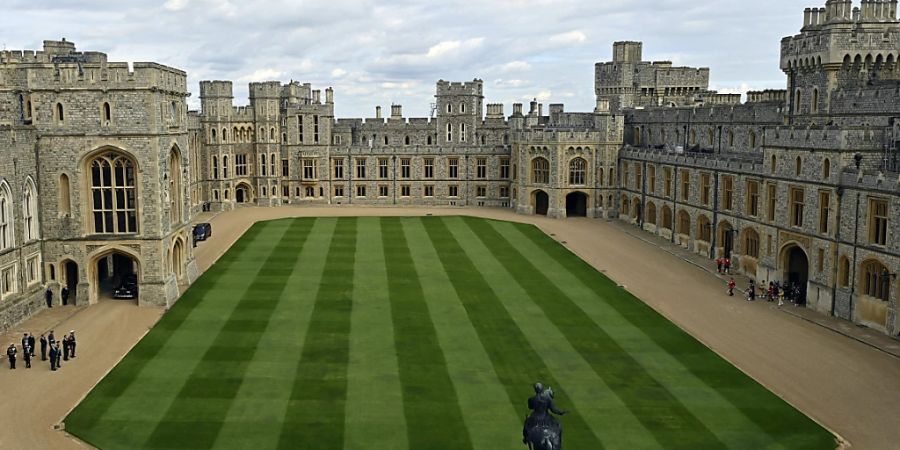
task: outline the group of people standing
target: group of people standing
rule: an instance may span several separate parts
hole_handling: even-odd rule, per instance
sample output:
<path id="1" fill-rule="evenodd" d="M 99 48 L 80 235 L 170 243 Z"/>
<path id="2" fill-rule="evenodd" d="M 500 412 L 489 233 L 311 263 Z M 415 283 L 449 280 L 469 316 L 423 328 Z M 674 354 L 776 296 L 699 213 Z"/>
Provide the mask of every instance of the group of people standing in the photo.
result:
<path id="1" fill-rule="evenodd" d="M 754 279 L 750 279 L 746 294 L 746 301 L 755 301 L 758 297 L 765 298 L 767 302 L 778 302 L 778 306 L 783 306 L 786 300 L 796 305 L 802 305 L 804 301 L 803 291 L 801 287 L 798 283 L 785 283 L 783 286 L 779 281 L 769 282 L 767 287 L 765 282 L 757 284 Z M 733 296 L 736 283 L 732 276 L 727 283 L 727 291 L 729 296 Z"/>
<path id="2" fill-rule="evenodd" d="M 63 336 L 61 341 L 57 340 L 52 329 L 47 336 L 41 334 L 39 339 L 41 360 L 46 362 L 49 358 L 51 371 L 57 371 L 61 366 L 61 362 L 76 357 L 76 349 L 77 343 L 74 330 Z M 31 361 L 35 356 L 35 348 L 37 343 L 33 334 L 24 333 L 21 343 L 22 355 L 25 364 L 25 368 L 31 368 Z M 11 343 L 6 352 L 9 364 L 11 370 L 16 368 L 16 363 L 18 352 L 15 343 Z"/>
<path id="3" fill-rule="evenodd" d="M 68 305 L 69 291 L 67 287 L 63 286 L 60 291 L 61 303 L 64 306 Z M 45 300 L 48 308 L 53 308 L 53 293 L 49 286 L 45 292 Z"/>
<path id="4" fill-rule="evenodd" d="M 724 274 L 730 274 L 731 267 L 732 263 L 730 258 L 726 257 L 722 258 L 716 258 L 715 262 L 717 267 L 717 273 Z"/>

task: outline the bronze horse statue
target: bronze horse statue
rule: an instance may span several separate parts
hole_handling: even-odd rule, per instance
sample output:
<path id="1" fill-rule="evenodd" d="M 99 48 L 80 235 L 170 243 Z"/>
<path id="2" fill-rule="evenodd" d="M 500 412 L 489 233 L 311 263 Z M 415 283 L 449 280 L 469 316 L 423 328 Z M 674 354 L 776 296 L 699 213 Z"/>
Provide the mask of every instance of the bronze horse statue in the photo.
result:
<path id="1" fill-rule="evenodd" d="M 562 450 L 562 427 L 553 415 L 566 415 L 566 411 L 558 410 L 553 403 L 554 394 L 551 387 L 544 388 L 541 383 L 536 383 L 534 387 L 535 395 L 528 400 L 528 406 L 532 413 L 526 417 L 523 429 L 523 442 L 531 450 Z"/>

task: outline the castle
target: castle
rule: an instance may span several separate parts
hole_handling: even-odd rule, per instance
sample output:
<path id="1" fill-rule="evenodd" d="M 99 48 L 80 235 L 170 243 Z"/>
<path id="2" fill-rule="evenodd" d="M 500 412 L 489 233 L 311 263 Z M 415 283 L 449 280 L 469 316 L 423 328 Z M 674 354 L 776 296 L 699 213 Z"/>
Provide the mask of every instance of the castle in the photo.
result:
<path id="1" fill-rule="evenodd" d="M 22 320 L 42 308 L 44 288 L 68 287 L 78 305 L 96 302 L 125 276 L 136 276 L 140 287 L 139 304 L 170 305 L 197 276 L 190 243 L 190 220 L 201 211 L 224 211 L 248 205 L 271 207 L 314 205 L 409 205 L 510 208 L 522 214 L 623 220 L 708 257 L 730 256 L 735 268 L 759 280 L 784 281 L 803 286 L 808 307 L 897 336 L 900 242 L 894 234 L 900 213 L 900 66 L 897 0 L 864 0 L 858 8 L 849 0 L 828 0 L 823 8 L 806 9 L 801 33 L 781 41 L 781 67 L 787 76 L 786 89 L 748 93 L 744 104 L 739 94 L 722 94 L 709 90 L 709 69 L 643 61 L 641 42 L 615 42 L 612 61 L 595 65 L 596 108 L 590 112 L 567 112 L 562 104 L 514 104 L 508 117 L 502 104 L 484 104 L 483 81 L 437 83 L 432 117 L 404 118 L 402 106 L 392 104 L 388 116 L 378 107 L 371 119 L 334 118 L 335 92 L 296 82 L 250 83 L 249 106 L 235 106 L 231 81 L 203 81 L 200 85 L 201 111 L 186 111 L 186 73 L 154 63 L 112 63 L 102 53 L 78 52 L 70 41 L 45 41 L 43 51 L 0 51 L 0 149 L 13 157 L 0 158 L 0 329 Z"/>

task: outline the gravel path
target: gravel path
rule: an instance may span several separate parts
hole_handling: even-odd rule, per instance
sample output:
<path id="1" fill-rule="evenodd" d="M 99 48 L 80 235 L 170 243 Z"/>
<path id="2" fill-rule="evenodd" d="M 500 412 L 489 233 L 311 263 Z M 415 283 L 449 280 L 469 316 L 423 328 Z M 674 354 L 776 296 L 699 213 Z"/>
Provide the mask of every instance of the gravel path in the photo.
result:
<path id="1" fill-rule="evenodd" d="M 468 215 L 536 224 L 587 261 L 768 388 L 860 449 L 895 449 L 900 437 L 896 411 L 900 401 L 900 359 L 800 318 L 785 314 L 766 302 L 751 303 L 724 295 L 725 288 L 720 279 L 687 263 L 647 241 L 626 234 L 615 225 L 598 220 L 581 219 L 559 220 L 517 215 L 507 210 L 475 209 L 417 209 L 348 207 L 287 208 L 248 208 L 217 215 L 203 214 L 196 222 L 212 221 L 214 236 L 194 250 L 201 272 L 209 268 L 254 221 L 301 216 L 369 216 Z M 74 328 L 78 337 L 78 358 L 64 364 L 59 372 L 49 372 L 49 365 L 37 361 L 29 371 L 20 360 L 15 371 L 0 367 L 0 449 L 79 449 L 87 446 L 53 429 L 90 389 L 114 366 L 161 317 L 163 310 L 136 307 L 130 302 L 105 301 L 88 308 L 57 308 L 44 312 L 2 337 L 2 348 L 20 340 L 22 330 L 42 333 L 53 327 L 59 334 Z"/>

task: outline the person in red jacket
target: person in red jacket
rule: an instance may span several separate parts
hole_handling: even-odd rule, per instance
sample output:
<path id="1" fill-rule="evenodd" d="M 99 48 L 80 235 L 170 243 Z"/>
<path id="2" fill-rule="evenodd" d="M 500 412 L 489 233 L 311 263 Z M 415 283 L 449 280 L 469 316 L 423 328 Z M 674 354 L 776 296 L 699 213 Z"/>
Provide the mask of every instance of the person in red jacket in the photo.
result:
<path id="1" fill-rule="evenodd" d="M 728 291 L 729 296 L 734 296 L 734 290 L 736 286 L 736 283 L 732 277 L 727 283 Z"/>

